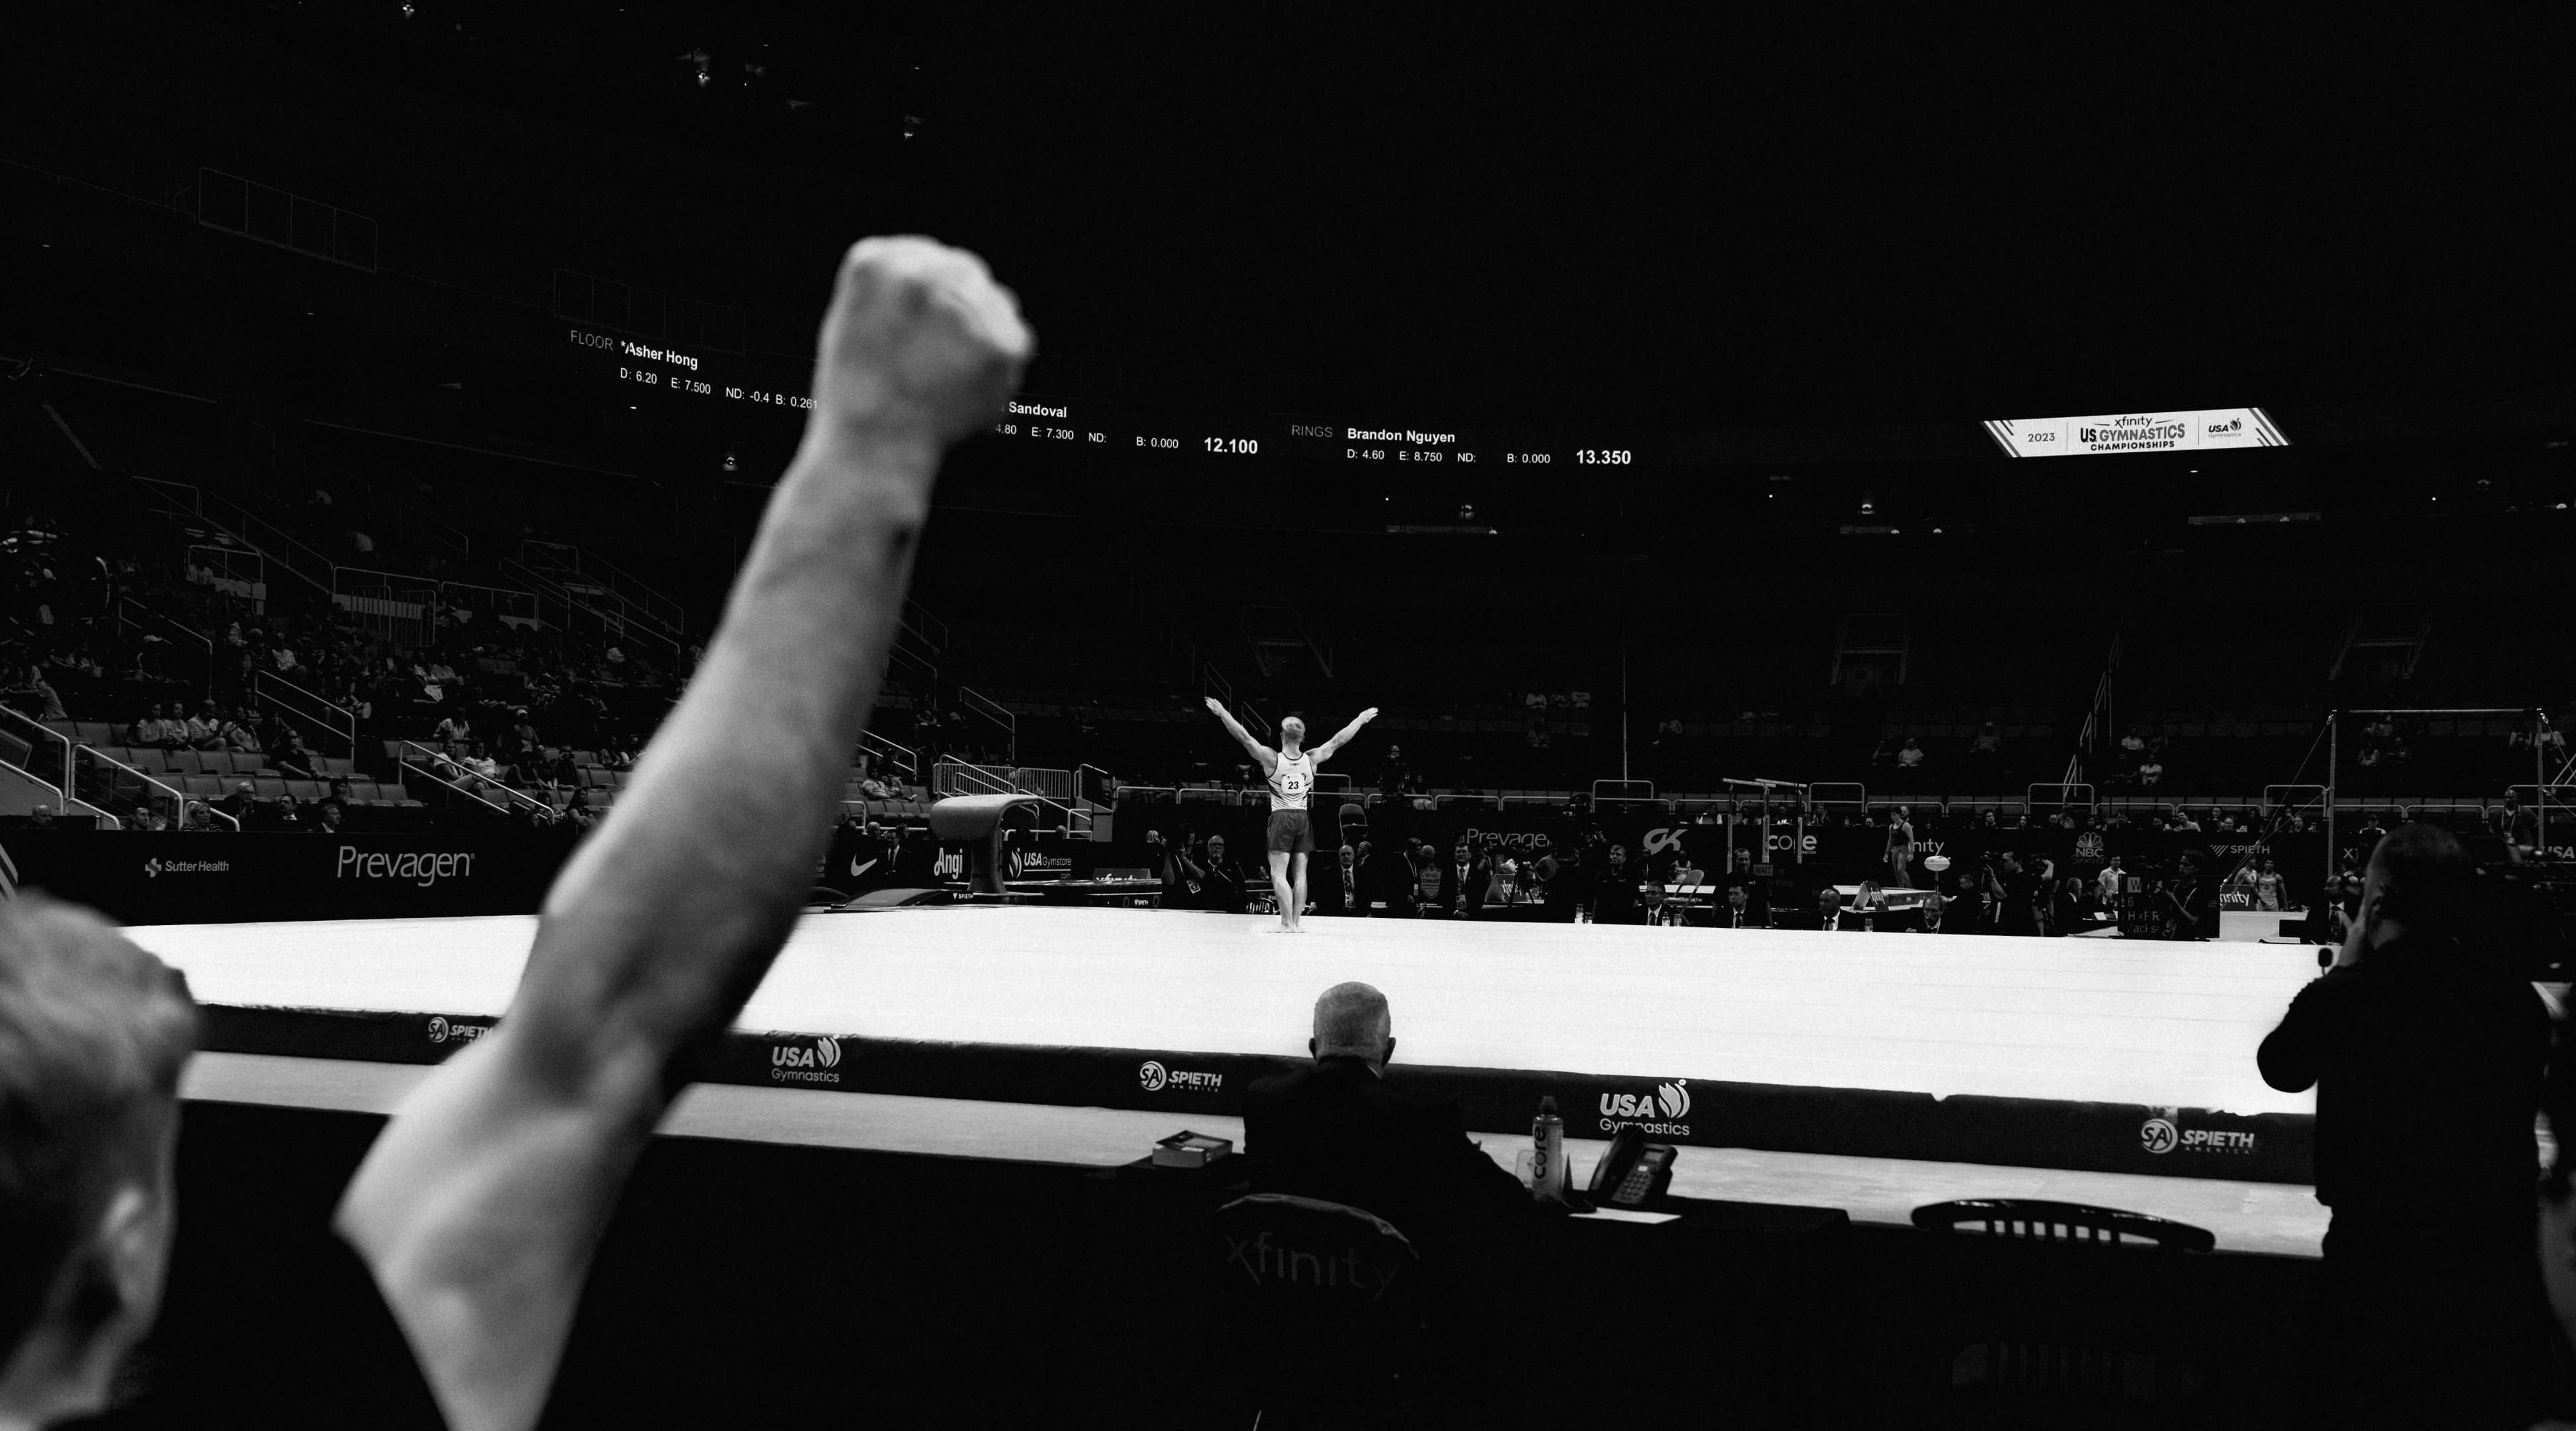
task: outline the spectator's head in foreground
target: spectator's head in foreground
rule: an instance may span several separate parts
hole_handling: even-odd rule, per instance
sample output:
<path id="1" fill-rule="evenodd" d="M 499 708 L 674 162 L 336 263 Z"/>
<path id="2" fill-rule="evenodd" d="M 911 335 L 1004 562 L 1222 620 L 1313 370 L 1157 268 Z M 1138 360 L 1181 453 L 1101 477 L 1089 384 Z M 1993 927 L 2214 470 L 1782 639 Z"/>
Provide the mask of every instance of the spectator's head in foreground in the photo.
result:
<path id="1" fill-rule="evenodd" d="M 2457 937 L 2468 925 L 2476 888 L 2475 866 L 2463 844 L 2446 830 L 2427 824 L 2405 824 L 2381 838 L 2370 856 L 2361 896 L 2361 916 L 2367 942 L 2375 948 L 2409 936 Z"/>
<path id="2" fill-rule="evenodd" d="M 195 1041 L 198 1014 L 183 979 L 92 912 L 35 895 L 0 904 L 0 1420 L 38 1425 L 94 1411 L 105 1405 L 121 1362 L 148 1330 L 159 1307 L 175 1216 L 173 1179 L 180 1074 Z"/>
<path id="3" fill-rule="evenodd" d="M 1387 1000 L 1381 992 L 1366 983 L 1344 982 L 1325 990 L 1314 1006 L 1310 1053 L 1319 1060 L 1339 1056 L 1360 1058 L 1375 1072 L 1382 1073 L 1395 1047 Z"/>

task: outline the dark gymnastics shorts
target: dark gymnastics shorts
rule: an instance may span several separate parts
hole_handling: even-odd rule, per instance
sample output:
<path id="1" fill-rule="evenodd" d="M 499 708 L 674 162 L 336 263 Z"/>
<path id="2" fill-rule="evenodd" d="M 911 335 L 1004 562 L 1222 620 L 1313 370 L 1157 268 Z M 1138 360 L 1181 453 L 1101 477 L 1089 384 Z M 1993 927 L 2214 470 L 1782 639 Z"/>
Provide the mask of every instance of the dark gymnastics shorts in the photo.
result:
<path id="1" fill-rule="evenodd" d="M 1271 852 L 1315 853 L 1316 847 L 1308 812 L 1304 810 L 1273 810 L 1268 817 L 1266 849 Z"/>

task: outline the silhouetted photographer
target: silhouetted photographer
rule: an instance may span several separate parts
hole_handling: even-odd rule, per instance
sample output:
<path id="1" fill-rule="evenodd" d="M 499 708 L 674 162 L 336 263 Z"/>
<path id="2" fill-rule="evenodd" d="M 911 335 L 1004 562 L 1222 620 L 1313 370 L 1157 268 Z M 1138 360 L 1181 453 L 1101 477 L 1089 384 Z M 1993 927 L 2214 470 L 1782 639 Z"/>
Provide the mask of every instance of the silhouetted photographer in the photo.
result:
<path id="1" fill-rule="evenodd" d="M 2371 855 L 2359 909 L 2332 967 L 2300 993 L 2258 1054 L 2265 1081 L 2283 1092 L 2318 1088 L 2314 1148 L 2316 1196 L 2333 1210 L 2304 1366 L 2312 1425 L 2327 1427 L 2528 1428 L 2546 1401 L 2550 1330 L 2534 1249 L 2535 1126 L 2552 1025 L 2515 947 L 2492 936 L 2476 866 L 2458 839 L 2432 825 L 2408 824 L 2384 837 Z"/>

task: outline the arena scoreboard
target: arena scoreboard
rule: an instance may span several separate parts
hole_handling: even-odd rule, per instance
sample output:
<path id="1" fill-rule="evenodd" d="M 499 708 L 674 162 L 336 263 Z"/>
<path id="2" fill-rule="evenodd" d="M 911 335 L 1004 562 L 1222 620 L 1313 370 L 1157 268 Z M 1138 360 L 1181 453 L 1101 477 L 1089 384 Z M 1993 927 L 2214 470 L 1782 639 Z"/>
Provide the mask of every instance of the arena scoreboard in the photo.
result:
<path id="1" fill-rule="evenodd" d="M 1031 452 L 1079 453 L 1146 463 L 1211 463 L 1250 467 L 1287 463 L 1422 473 L 1524 473 L 1536 468 L 1558 477 L 1614 476 L 1622 468 L 1714 466 L 1821 460 L 1895 460 L 1990 455 L 1999 447 L 2012 456 L 2168 451 L 2197 452 L 2287 445 L 2277 423 L 2261 408 L 1885 426 L 1871 429 L 1628 431 L 1575 428 L 1467 428 L 1381 415 L 1201 414 L 1024 392 L 992 423 L 987 443 Z M 680 348 L 575 324 L 561 328 L 572 355 L 629 406 L 800 426 L 811 406 L 812 363 Z"/>

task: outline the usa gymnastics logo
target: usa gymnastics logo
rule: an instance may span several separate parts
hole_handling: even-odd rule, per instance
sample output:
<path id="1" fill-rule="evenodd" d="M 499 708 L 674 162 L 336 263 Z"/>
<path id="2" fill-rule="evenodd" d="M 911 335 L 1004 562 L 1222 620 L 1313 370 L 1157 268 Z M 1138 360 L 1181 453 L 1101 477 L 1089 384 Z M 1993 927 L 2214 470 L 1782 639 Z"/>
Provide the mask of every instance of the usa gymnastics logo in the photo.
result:
<path id="1" fill-rule="evenodd" d="M 810 1048 L 797 1044 L 784 1044 L 772 1047 L 772 1081 L 839 1084 L 842 1080 L 834 1070 L 842 1059 L 842 1049 L 835 1038 L 817 1037 Z"/>
<path id="2" fill-rule="evenodd" d="M 1644 1132 L 1669 1136 L 1690 1136 L 1690 1127 L 1681 1121 L 1691 1111 L 1692 1101 L 1686 1078 L 1658 1085 L 1651 1093 L 1604 1093 L 1599 1100 L 1599 1130 L 1612 1133 L 1622 1126 L 1634 1125 Z"/>

